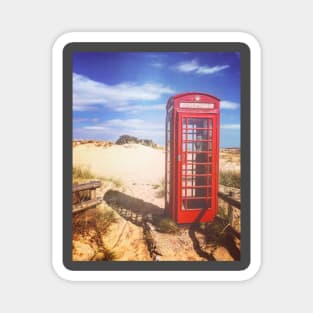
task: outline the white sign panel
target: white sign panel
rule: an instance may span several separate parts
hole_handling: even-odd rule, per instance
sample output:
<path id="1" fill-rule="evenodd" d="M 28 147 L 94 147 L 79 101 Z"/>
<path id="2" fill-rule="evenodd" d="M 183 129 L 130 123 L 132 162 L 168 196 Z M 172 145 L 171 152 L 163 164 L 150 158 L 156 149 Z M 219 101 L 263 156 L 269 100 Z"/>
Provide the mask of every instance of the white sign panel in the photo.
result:
<path id="1" fill-rule="evenodd" d="M 183 102 L 179 104 L 180 108 L 191 108 L 208 109 L 214 109 L 214 104 L 212 103 L 199 103 L 201 102 L 197 103 L 187 102 Z"/>

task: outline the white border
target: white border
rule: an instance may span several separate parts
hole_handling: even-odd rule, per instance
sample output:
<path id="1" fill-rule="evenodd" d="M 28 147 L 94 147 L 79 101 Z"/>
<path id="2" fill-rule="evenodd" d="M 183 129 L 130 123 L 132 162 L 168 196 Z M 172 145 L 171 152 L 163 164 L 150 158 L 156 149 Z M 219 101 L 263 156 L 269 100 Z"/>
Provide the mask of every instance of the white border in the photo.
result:
<path id="1" fill-rule="evenodd" d="M 260 268 L 261 262 L 261 94 L 260 90 L 261 84 L 261 49 L 256 39 L 247 33 L 237 32 L 104 32 L 75 32 L 61 35 L 53 45 L 53 64 L 52 68 L 53 78 L 52 108 L 53 112 L 53 126 L 52 141 L 53 145 L 52 196 L 53 221 L 52 248 L 53 267 L 58 275 L 62 278 L 73 281 L 239 281 L 246 280 L 254 276 Z M 63 70 L 63 48 L 70 42 L 242 42 L 249 46 L 251 53 L 251 262 L 248 268 L 242 271 L 72 271 L 65 268 L 62 259 L 63 241 L 62 224 L 63 216 L 62 212 L 63 200 L 63 170 L 62 166 L 63 150 L 62 108 L 63 104 L 62 90 Z"/>

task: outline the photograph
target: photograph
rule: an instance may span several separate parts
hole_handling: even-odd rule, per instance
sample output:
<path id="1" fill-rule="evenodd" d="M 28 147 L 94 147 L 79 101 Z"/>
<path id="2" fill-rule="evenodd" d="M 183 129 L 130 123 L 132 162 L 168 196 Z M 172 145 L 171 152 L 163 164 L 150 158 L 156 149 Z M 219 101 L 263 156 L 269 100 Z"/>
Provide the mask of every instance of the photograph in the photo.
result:
<path id="1" fill-rule="evenodd" d="M 241 53 L 236 51 L 94 51 L 74 51 L 72 57 L 72 146 L 72 262 L 142 261 L 151 262 L 173 261 L 232 262 L 241 260 L 241 110 Z"/>

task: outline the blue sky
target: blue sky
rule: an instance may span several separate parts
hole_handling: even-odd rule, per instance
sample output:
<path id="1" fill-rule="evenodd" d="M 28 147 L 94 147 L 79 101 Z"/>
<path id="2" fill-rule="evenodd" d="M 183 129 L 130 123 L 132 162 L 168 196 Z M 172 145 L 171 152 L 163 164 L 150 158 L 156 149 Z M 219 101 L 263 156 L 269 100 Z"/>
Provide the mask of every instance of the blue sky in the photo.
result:
<path id="1" fill-rule="evenodd" d="M 73 58 L 73 139 L 99 139 L 115 141 L 120 135 L 126 134 L 145 139 L 151 139 L 164 146 L 165 109 L 168 98 L 174 94 L 193 91 L 208 93 L 221 99 L 221 147 L 240 147 L 240 55 L 235 52 L 75 52 Z"/>

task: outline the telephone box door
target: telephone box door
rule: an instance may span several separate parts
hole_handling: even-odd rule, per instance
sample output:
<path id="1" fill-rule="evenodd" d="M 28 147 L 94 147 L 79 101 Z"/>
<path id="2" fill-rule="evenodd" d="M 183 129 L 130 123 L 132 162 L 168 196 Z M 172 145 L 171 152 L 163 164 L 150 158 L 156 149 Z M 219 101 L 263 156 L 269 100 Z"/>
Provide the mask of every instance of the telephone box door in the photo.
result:
<path id="1" fill-rule="evenodd" d="M 178 223 L 184 223 L 205 222 L 213 220 L 217 210 L 218 156 L 218 148 L 217 119 L 215 114 L 178 113 L 178 128 L 179 128 L 177 141 L 178 145 L 178 166 L 177 168 L 178 188 L 177 192 L 178 198 L 177 219 Z"/>

